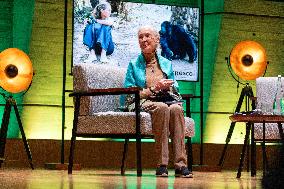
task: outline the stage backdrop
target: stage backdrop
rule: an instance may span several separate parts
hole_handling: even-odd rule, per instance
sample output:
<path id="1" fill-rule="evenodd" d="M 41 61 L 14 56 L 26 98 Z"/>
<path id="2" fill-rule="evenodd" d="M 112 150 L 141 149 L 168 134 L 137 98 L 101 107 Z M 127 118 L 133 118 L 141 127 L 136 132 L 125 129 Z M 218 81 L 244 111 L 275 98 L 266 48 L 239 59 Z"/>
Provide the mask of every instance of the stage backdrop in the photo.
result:
<path id="1" fill-rule="evenodd" d="M 199 31 L 199 8 L 190 6 L 175 6 L 127 2 L 114 0 L 116 1 L 108 1 L 112 7 L 111 15 L 107 19 L 112 21 L 113 23 L 110 35 L 114 44 L 114 50 L 112 54 L 108 56 L 109 62 L 104 65 L 107 66 L 116 66 L 126 68 L 131 60 L 137 58 L 141 51 L 138 42 L 137 32 L 139 27 L 147 25 L 151 26 L 161 33 L 161 48 L 158 48 L 158 53 L 172 61 L 174 73 L 177 80 L 192 81 L 198 81 L 198 53 Z M 83 44 L 83 36 L 89 36 L 86 26 L 90 27 L 87 22 L 91 23 L 91 27 L 96 28 L 98 24 L 92 22 L 94 17 L 93 12 L 97 4 L 92 5 L 84 0 L 74 0 L 74 8 L 73 59 L 73 63 L 76 64 L 90 62 L 89 57 L 90 53 L 89 46 Z M 98 55 L 98 60 L 92 62 L 95 64 L 100 64 Z"/>
<path id="2" fill-rule="evenodd" d="M 255 40 L 261 43 L 267 50 L 269 64 L 266 76 L 276 76 L 283 73 L 284 65 L 283 41 L 284 37 L 284 3 L 279 1 L 249 0 L 254 6 L 247 6 L 247 0 L 205 0 L 204 39 L 204 96 L 205 142 L 216 143 L 224 143 L 230 123 L 228 116 L 233 112 L 239 96 L 240 88 L 237 92 L 236 84 L 229 74 L 225 60 L 234 46 L 242 40 Z M 30 55 L 35 70 L 35 74 L 31 88 L 22 100 L 23 107 L 21 116 L 26 134 L 28 139 L 61 139 L 61 118 L 63 54 L 63 35 L 64 1 L 60 0 L 0 0 L 0 51 L 10 47 L 18 47 Z M 72 1 L 68 0 L 68 24 L 67 63 L 67 89 L 72 89 L 72 76 L 69 76 L 71 66 L 72 32 Z M 73 116 L 73 100 L 66 95 L 66 120 L 65 139 L 70 140 Z M 179 81 L 181 92 L 199 95 L 200 83 L 196 82 Z M 196 136 L 193 141 L 198 142 L 199 136 L 199 99 L 194 99 L 192 103 L 193 117 L 196 123 Z M 236 126 L 232 139 L 232 143 L 242 143 L 245 130 L 244 125 Z M 161 4 L 171 4 L 185 6 L 195 5 L 193 1 L 163 0 L 165 1 L 154 1 Z M 16 121 L 9 124 L 9 136 L 13 138 L 19 138 Z M 3 115 L 3 106 L 1 106 L 1 115 Z M 147 1 L 138 1 L 151 3 L 152 0 Z M 254 82 L 250 82 L 254 90 Z"/>
<path id="3" fill-rule="evenodd" d="M 25 1 L 34 3 L 34 12 L 30 11 L 28 13 L 34 13 L 31 18 L 22 15 L 22 19 L 27 19 L 32 23 L 31 32 L 25 34 L 31 36 L 30 44 L 25 47 L 30 49 L 29 54 L 33 64 L 36 73 L 33 79 L 33 83 L 28 93 L 24 96 L 23 107 L 23 111 L 21 116 L 27 137 L 31 139 L 61 139 L 61 127 L 62 117 L 61 113 L 62 91 L 63 49 L 63 41 L 64 5 L 64 1 L 54 0 L 41 0 L 29 1 Z M 204 110 L 207 111 L 208 99 L 210 91 L 212 74 L 218 41 L 218 37 L 221 21 L 221 15 L 213 15 L 205 19 L 205 25 L 208 31 L 205 30 L 204 39 L 206 42 L 205 62 L 204 69 L 205 73 L 204 82 L 207 86 L 204 90 Z M 68 73 L 71 73 L 71 69 L 72 29 L 72 10 L 73 0 L 68 0 L 68 21 L 67 66 L 67 78 L 66 85 L 67 89 L 72 89 L 73 79 Z M 73 100 L 66 95 L 66 104 L 65 139 L 70 139 L 73 119 Z M 199 104 L 199 99 L 194 99 L 191 104 L 192 116 L 196 123 L 196 134 L 192 142 L 199 142 L 200 136 L 199 137 L 200 119 L 199 113 L 200 109 Z M 179 81 L 180 89 L 182 93 L 199 95 L 200 87 L 200 82 L 193 82 Z M 162 1 L 154 1 L 158 4 L 177 5 L 183 6 L 200 7 L 200 2 L 196 0 L 189 1 L 167 0 Z M 205 0 L 205 12 L 223 12 L 223 1 L 216 0 L 214 1 Z M 14 2 L 7 0 L 0 2 L 1 5 L 11 4 L 11 12 L 14 7 Z M 1 51 L 14 45 L 10 43 L 3 46 Z M 18 138 L 20 134 L 16 131 L 12 138 Z M 12 22 L 5 22 L 2 26 L 10 26 Z M 148 1 L 134 1 L 144 3 L 152 3 L 153 1 Z M 0 33 L 1 38 L 5 38 L 5 34 Z M 30 5 L 22 1 L 24 5 L 22 7 Z M 17 124 L 13 124 L 13 128 L 17 128 Z M 13 22 L 13 26 L 19 23 Z M 4 14 L 0 17 L 6 18 Z M 16 11 L 12 14 L 19 14 Z M 21 14 L 16 16 L 21 18 Z M 12 31 L 11 27 L 8 32 Z M 206 119 L 206 113 L 204 119 Z"/>

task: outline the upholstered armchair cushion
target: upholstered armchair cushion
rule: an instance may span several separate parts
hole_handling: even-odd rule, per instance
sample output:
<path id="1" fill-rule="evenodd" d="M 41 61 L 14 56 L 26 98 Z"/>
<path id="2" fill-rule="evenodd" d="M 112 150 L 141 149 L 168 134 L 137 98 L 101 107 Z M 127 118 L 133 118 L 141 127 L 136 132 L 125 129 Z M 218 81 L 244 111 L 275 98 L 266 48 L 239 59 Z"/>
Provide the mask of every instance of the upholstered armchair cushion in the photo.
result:
<path id="1" fill-rule="evenodd" d="M 135 134 L 135 112 L 123 112 L 119 111 L 120 103 L 120 95 L 104 95 L 106 96 L 83 97 L 84 98 L 81 102 L 80 112 L 77 129 L 77 134 Z M 84 64 L 86 63 L 73 66 L 74 84 L 74 92 L 85 91 L 96 88 L 113 88 L 117 87 L 119 88 L 123 87 L 124 80 L 126 72 L 126 68 L 115 67 L 106 65 L 90 64 Z M 141 112 L 141 135 L 152 135 L 152 123 L 150 114 L 145 112 Z M 186 126 L 185 135 L 189 137 L 194 136 L 194 128 L 195 124 L 193 118 L 185 117 Z"/>
<path id="2" fill-rule="evenodd" d="M 87 134 L 135 134 L 135 112 L 101 112 L 99 113 L 94 113 L 93 116 L 79 116 L 78 128 L 77 133 L 80 134 L 82 133 Z M 145 112 L 141 112 L 141 135 L 152 135 L 152 126 L 151 118 L 150 114 Z M 193 119 L 187 117 L 185 118 L 186 126 L 186 130 L 185 135 L 190 137 L 194 135 L 194 123 Z"/>
<path id="3" fill-rule="evenodd" d="M 126 70 L 122 68 L 114 66 L 109 66 L 102 64 L 101 65 L 84 63 L 80 64 L 74 66 L 73 71 L 74 78 L 73 84 L 74 92 L 85 91 L 89 91 L 87 90 L 98 88 L 96 89 L 107 88 L 122 88 L 123 86 Z M 119 95 L 109 95 L 111 96 L 105 95 L 107 96 L 84 97 L 83 102 L 80 109 L 80 115 L 91 115 L 95 112 L 118 111 L 120 104 L 120 99 Z"/>
<path id="4" fill-rule="evenodd" d="M 262 109 L 261 104 L 269 104 L 273 107 L 273 103 L 276 92 L 277 84 L 277 77 L 261 77 L 256 79 L 256 88 L 257 104 L 257 108 Z M 267 139 L 276 140 L 280 139 L 279 129 L 278 128 L 277 123 L 266 123 L 265 132 L 265 138 Z M 258 140 L 262 140 L 263 136 L 263 124 L 261 123 L 257 123 L 253 125 L 255 126 L 255 131 L 254 138 Z M 282 77 L 282 86 L 284 86 L 284 80 Z M 282 124 L 283 129 L 284 129 L 284 125 Z"/>

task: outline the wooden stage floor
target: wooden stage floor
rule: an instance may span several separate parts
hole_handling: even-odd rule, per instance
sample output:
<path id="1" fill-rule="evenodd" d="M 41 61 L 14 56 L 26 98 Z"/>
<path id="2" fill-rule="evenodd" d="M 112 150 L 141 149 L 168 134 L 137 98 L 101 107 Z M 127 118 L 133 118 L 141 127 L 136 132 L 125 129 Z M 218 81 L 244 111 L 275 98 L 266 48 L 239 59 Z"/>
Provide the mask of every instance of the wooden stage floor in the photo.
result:
<path id="1" fill-rule="evenodd" d="M 26 169 L 20 169 L 0 168 L 0 188 L 3 189 L 85 189 L 116 188 L 139 188 L 152 189 L 159 188 L 163 189 L 174 188 L 223 189 L 256 189 L 261 188 L 261 184 L 262 172 L 257 172 L 257 177 L 251 177 L 249 172 L 243 172 L 240 179 L 236 179 L 236 171 L 208 172 L 194 172 L 194 178 L 174 178 L 174 170 L 170 169 L 169 172 L 169 177 L 165 178 L 158 178 L 154 176 L 155 169 L 149 169 L 143 170 L 143 177 L 137 177 L 134 170 L 128 170 L 125 176 L 121 176 L 119 170 L 106 170 L 98 169 L 74 171 L 72 175 L 68 175 L 66 171 L 38 169 L 34 170 Z"/>

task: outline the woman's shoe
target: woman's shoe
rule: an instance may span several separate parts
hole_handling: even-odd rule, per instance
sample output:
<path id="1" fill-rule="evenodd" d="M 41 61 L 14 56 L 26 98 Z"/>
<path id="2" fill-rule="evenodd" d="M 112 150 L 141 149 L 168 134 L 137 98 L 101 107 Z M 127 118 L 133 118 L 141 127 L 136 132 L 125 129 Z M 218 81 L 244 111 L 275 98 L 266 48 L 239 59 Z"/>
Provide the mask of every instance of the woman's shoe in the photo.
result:
<path id="1" fill-rule="evenodd" d="M 175 169 L 175 177 L 192 178 L 193 178 L 193 175 L 191 171 L 189 171 L 187 167 L 183 166 L 184 167 L 181 167 L 177 169 Z"/>
<path id="2" fill-rule="evenodd" d="M 101 63 L 109 63 L 110 62 L 108 58 L 107 60 L 107 57 L 101 57 L 100 60 Z"/>
<path id="3" fill-rule="evenodd" d="M 92 63 L 92 62 L 97 60 L 97 57 L 94 50 L 91 50 L 89 55 L 87 59 L 84 61 L 87 63 Z"/>
<path id="4" fill-rule="evenodd" d="M 100 58 L 100 62 L 103 63 L 109 63 L 110 62 L 107 58 L 106 51 L 103 49 L 102 49 Z"/>
<path id="5" fill-rule="evenodd" d="M 168 171 L 166 166 L 162 165 L 160 166 L 156 169 L 156 176 L 159 177 L 168 177 Z"/>

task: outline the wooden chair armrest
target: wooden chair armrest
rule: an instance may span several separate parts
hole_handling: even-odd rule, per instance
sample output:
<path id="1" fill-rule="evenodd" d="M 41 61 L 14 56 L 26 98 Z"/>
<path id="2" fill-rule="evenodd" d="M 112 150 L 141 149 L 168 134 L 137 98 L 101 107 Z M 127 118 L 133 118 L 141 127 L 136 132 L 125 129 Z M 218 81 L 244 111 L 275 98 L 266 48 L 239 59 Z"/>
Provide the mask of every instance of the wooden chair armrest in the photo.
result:
<path id="1" fill-rule="evenodd" d="M 84 91 L 74 92 L 69 94 L 70 97 L 75 97 L 74 117 L 74 120 L 75 118 L 77 123 L 79 114 L 80 106 L 80 98 L 86 96 L 92 96 L 111 95 L 130 94 L 135 94 L 135 112 L 136 124 L 135 122 L 136 127 L 136 131 L 137 139 L 138 137 L 141 141 L 140 121 L 140 108 L 138 108 L 140 105 L 140 88 L 138 87 L 131 87 L 129 88 L 115 88 L 95 89 L 89 89 L 88 91 Z M 77 125 L 75 129 L 76 131 L 77 129 Z"/>
<path id="2" fill-rule="evenodd" d="M 190 102 L 192 98 L 200 98 L 200 96 L 196 96 L 192 94 L 181 94 L 183 101 L 184 99 L 186 104 L 186 108 L 185 112 L 187 117 L 191 117 Z"/>
<path id="3" fill-rule="evenodd" d="M 200 98 L 200 96 L 196 96 L 192 94 L 181 94 L 182 98 L 185 100 L 189 100 L 193 98 Z"/>
<path id="4" fill-rule="evenodd" d="M 132 87 L 128 88 L 114 88 L 96 89 L 91 89 L 87 91 L 85 91 L 73 92 L 69 94 L 69 97 L 82 96 L 92 96 L 109 95 L 113 95 L 128 94 L 132 94 L 139 93 L 140 89 L 139 87 Z"/>
<path id="5" fill-rule="evenodd" d="M 193 98 L 194 95 L 192 94 L 181 94 L 182 98 L 185 100 L 190 100 L 188 99 Z"/>

